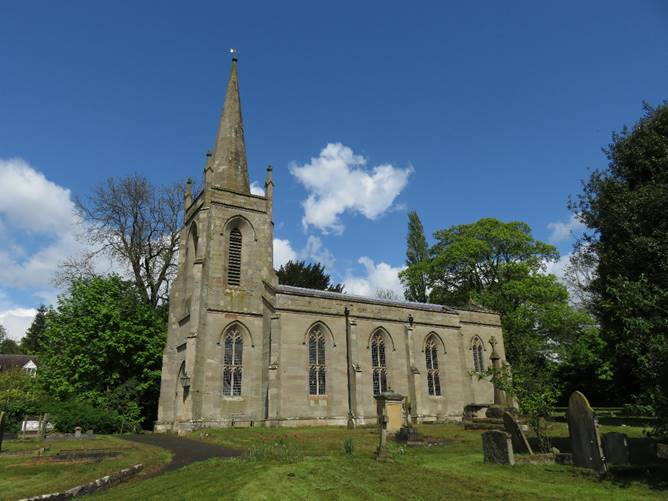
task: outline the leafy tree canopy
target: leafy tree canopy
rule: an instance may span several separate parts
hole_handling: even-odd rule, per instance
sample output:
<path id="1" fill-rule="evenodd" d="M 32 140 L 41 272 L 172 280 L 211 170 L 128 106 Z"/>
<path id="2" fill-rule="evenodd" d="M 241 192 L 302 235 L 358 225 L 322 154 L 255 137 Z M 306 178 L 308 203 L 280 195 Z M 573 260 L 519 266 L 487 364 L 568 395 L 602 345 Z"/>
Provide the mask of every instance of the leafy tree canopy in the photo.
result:
<path id="1" fill-rule="evenodd" d="M 634 395 L 641 401 L 652 405 L 663 419 L 665 430 L 668 435 L 668 102 L 656 108 L 645 105 L 645 115 L 630 129 L 625 126 L 621 133 L 613 134 L 612 142 L 605 151 L 609 161 L 607 169 L 595 171 L 584 185 L 582 194 L 571 204 L 571 208 L 590 230 L 580 242 L 580 248 L 589 254 L 589 261 L 595 264 L 594 274 L 587 286 L 592 307 L 611 349 L 610 356 L 614 362 L 617 389 L 621 395 Z"/>
<path id="2" fill-rule="evenodd" d="M 559 372 L 567 371 L 576 381 L 584 372 L 599 385 L 610 373 L 604 361 L 597 328 L 589 315 L 570 306 L 567 289 L 554 276 L 545 273 L 545 262 L 558 260 L 558 252 L 554 247 L 534 239 L 529 226 L 522 222 L 505 223 L 488 217 L 471 224 L 455 226 L 435 232 L 436 243 L 430 248 L 428 261 L 409 266 L 402 274 L 402 278 L 413 273 L 425 273 L 431 291 L 430 302 L 463 307 L 481 306 L 498 312 L 501 317 L 507 358 L 513 367 L 513 371 L 526 380 L 540 380 L 542 385 L 555 384 Z"/>
<path id="3" fill-rule="evenodd" d="M 9 338 L 7 334 L 6 330 L 4 326 L 0 324 L 0 353 L 7 354 L 19 354 L 23 353 L 20 345 L 14 340 Z"/>
<path id="4" fill-rule="evenodd" d="M 68 295 L 59 298 L 57 307 L 46 313 L 46 328 L 43 334 L 40 370 L 37 375 L 49 394 L 59 399 L 78 398 L 88 400 L 101 407 L 108 406 L 138 424 L 142 418 L 153 419 L 157 405 L 162 357 L 166 334 L 166 324 L 161 313 L 145 302 L 142 290 L 135 284 L 113 276 L 74 280 Z"/>
<path id="5" fill-rule="evenodd" d="M 409 222 L 408 227 L 406 261 L 406 266 L 410 267 L 427 261 L 429 257 L 428 252 L 428 244 L 424 233 L 424 229 L 417 213 L 411 211 L 408 215 Z M 416 267 L 413 273 L 405 275 L 403 279 L 403 284 L 405 288 L 405 299 L 409 301 L 427 302 L 427 279 L 424 272 L 420 268 Z"/>
<path id="6" fill-rule="evenodd" d="M 26 353 L 35 354 L 40 351 L 41 340 L 46 324 L 46 313 L 48 310 L 46 306 L 42 304 L 38 308 L 37 313 L 30 327 L 26 330 L 26 334 L 21 341 L 21 348 Z"/>
<path id="7" fill-rule="evenodd" d="M 279 283 L 283 285 L 288 285 L 313 289 L 337 292 L 343 292 L 344 288 L 342 284 L 332 284 L 330 276 L 325 271 L 324 266 L 319 263 L 307 263 L 304 261 L 289 261 L 281 266 L 277 272 Z"/>

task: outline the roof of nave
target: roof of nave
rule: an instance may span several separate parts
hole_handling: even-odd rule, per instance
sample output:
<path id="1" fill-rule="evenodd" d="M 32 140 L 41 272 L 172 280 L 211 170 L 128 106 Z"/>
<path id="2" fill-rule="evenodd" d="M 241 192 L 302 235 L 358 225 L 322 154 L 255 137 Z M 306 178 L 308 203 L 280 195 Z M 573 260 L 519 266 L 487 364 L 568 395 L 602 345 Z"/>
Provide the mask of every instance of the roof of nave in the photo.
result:
<path id="1" fill-rule="evenodd" d="M 446 306 L 434 304 L 373 298 L 358 295 L 313 289 L 284 285 L 279 285 L 278 292 L 281 293 L 297 295 L 330 299 L 336 299 L 344 301 L 361 302 L 382 305 L 399 307 L 409 309 L 434 311 L 455 314 L 458 312 L 454 309 Z"/>

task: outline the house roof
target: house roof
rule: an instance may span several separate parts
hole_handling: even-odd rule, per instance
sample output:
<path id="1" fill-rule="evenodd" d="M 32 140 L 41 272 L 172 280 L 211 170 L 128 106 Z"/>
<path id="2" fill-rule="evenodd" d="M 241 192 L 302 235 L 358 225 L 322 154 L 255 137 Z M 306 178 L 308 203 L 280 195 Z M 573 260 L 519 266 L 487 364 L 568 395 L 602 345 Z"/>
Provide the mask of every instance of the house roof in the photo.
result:
<path id="1" fill-rule="evenodd" d="M 18 368 L 22 368 L 31 361 L 36 365 L 39 365 L 36 357 L 32 355 L 12 354 L 0 354 L 0 372 L 4 371 Z"/>

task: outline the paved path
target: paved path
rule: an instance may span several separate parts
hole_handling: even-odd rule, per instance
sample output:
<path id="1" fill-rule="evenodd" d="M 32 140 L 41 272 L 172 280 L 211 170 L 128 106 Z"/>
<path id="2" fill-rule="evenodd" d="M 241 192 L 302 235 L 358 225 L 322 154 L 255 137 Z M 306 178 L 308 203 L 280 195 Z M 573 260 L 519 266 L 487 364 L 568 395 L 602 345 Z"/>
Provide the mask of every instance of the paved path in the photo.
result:
<path id="1" fill-rule="evenodd" d="M 161 474 L 167 471 L 175 470 L 192 463 L 216 457 L 232 457 L 239 456 L 240 452 L 228 449 L 221 446 L 171 435 L 165 434 L 135 434 L 122 437 L 128 440 L 155 446 L 163 448 L 168 450 L 174 454 L 172 461 L 165 468 L 161 470 Z"/>

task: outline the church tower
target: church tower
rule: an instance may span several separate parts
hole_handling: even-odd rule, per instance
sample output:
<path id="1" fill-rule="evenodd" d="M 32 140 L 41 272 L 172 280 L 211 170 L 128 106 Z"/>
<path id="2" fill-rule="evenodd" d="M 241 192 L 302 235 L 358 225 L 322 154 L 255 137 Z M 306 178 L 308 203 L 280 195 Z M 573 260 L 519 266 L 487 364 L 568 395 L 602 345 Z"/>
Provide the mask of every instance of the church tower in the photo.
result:
<path id="1" fill-rule="evenodd" d="M 270 350 L 269 329 L 274 306 L 277 277 L 273 268 L 272 177 L 271 166 L 267 170 L 264 197 L 250 193 L 236 57 L 234 56 L 213 153 L 207 153 L 204 169 L 204 186 L 201 193 L 193 195 L 190 179 L 186 185 L 184 225 L 181 231 L 177 277 L 171 287 L 168 336 L 163 358 L 161 390 L 156 431 L 185 430 L 208 425 L 224 425 L 237 420 L 264 420 Z"/>

